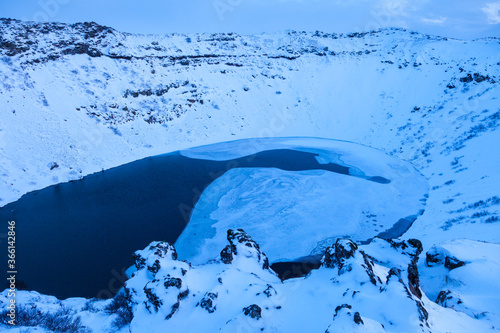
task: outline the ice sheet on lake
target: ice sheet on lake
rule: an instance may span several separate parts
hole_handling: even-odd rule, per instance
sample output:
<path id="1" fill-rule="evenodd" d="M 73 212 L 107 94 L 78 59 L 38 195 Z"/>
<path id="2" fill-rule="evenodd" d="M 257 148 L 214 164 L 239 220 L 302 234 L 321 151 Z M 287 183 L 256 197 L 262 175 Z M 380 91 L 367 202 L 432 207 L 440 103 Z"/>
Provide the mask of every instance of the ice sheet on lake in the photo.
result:
<path id="1" fill-rule="evenodd" d="M 383 151 L 359 144 L 346 141 L 307 137 L 290 137 L 288 138 L 256 138 L 233 141 L 192 148 L 180 151 L 181 155 L 191 158 L 221 161 L 239 158 L 267 150 L 282 149 L 289 149 L 318 154 L 317 161 L 321 164 L 334 163 L 343 166 L 351 168 L 351 174 L 362 175 L 374 175 L 385 177 L 391 175 L 395 172 L 399 173 L 403 177 L 412 177 L 420 175 L 411 165 L 393 157 L 386 155 Z"/>
<path id="2" fill-rule="evenodd" d="M 341 141 L 313 139 L 266 139 L 262 140 L 244 140 L 241 145 L 237 142 L 209 146 L 204 149 L 193 149 L 181 152 L 187 157 L 220 160 L 236 158 L 267 149 L 294 148 L 298 150 L 319 153 L 318 160 L 322 163 L 332 162 L 353 167 L 370 175 L 384 176 L 392 181 L 388 184 L 382 184 L 355 177 L 322 170 L 296 171 L 292 172 L 273 168 L 241 168 L 231 169 L 206 188 L 193 210 L 190 221 L 176 243 L 180 258 L 189 260 L 194 264 L 200 264 L 215 258 L 226 243 L 226 231 L 230 228 L 242 228 L 256 240 L 272 262 L 294 259 L 319 252 L 339 237 L 347 236 L 358 241 L 366 240 L 391 227 L 401 218 L 417 214 L 424 206 L 423 199 L 428 189 L 426 180 L 407 163 L 389 156 L 380 151 L 363 146 Z"/>

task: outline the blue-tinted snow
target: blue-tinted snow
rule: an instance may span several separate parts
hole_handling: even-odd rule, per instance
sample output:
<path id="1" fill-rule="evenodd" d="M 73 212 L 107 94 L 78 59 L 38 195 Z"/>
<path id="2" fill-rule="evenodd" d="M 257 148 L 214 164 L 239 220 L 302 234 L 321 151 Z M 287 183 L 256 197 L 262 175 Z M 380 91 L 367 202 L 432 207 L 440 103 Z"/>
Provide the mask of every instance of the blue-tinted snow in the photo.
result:
<path id="1" fill-rule="evenodd" d="M 292 171 L 270 168 L 239 168 L 230 170 L 207 187 L 195 206 L 188 224 L 175 244 L 181 257 L 195 264 L 200 264 L 216 257 L 226 242 L 226 231 L 230 228 L 243 228 L 259 243 L 272 262 L 296 259 L 307 255 L 320 253 L 338 238 L 346 236 L 358 241 L 364 241 L 390 228 L 402 218 L 419 213 L 425 204 L 423 199 L 428 189 L 426 179 L 409 164 L 371 148 L 349 142 L 311 138 L 275 138 L 271 139 L 253 139 L 219 144 L 181 151 L 184 156 L 217 160 L 233 159 L 256 153 L 264 149 L 292 149 L 319 154 L 317 160 L 321 163 L 336 163 L 355 171 L 356 177 L 322 170 Z M 381 176 L 389 179 L 391 183 L 383 184 L 363 179 L 366 175 Z"/>

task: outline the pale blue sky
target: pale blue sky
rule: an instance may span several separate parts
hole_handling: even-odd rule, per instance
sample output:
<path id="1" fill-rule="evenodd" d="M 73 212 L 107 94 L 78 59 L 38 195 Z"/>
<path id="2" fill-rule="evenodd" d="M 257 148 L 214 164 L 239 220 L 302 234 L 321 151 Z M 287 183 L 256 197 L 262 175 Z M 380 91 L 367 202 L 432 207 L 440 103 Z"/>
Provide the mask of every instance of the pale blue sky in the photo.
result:
<path id="1" fill-rule="evenodd" d="M 245 34 L 280 31 L 288 29 L 313 31 L 338 32 L 364 31 L 384 27 L 402 27 L 427 33 L 459 38 L 471 38 L 491 36 L 500 37 L 500 0 L 307 0 L 144 0 L 140 1 L 126 0 L 20 0 L 14 1 L 0 0 L 0 17 L 8 17 L 27 20 L 42 21 L 76 22 L 93 21 L 116 28 L 121 31 L 141 33 L 202 32 L 235 32 Z"/>

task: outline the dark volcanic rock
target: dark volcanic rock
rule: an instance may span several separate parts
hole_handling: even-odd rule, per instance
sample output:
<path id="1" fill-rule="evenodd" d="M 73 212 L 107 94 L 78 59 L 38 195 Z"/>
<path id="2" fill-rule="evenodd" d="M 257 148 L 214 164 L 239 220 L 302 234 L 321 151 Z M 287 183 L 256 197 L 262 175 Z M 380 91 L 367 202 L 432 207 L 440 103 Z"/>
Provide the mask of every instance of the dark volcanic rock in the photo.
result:
<path id="1" fill-rule="evenodd" d="M 98 57 L 102 56 L 102 53 L 98 50 L 89 46 L 89 45 L 81 43 L 78 43 L 71 47 L 63 50 L 61 53 L 63 55 L 69 55 L 86 54 L 90 56 L 91 57 Z"/>
<path id="2" fill-rule="evenodd" d="M 206 310 L 210 313 L 211 313 L 215 312 L 216 308 L 215 301 L 218 297 L 218 295 L 217 293 L 207 292 L 199 304 L 200 307 L 205 309 Z"/>
<path id="3" fill-rule="evenodd" d="M 159 259 L 164 258 L 173 260 L 177 260 L 177 253 L 174 246 L 167 242 L 156 242 L 152 243 L 148 249 L 144 250 L 136 251 L 133 255 L 133 257 L 137 271 L 147 266 L 147 257 L 154 255 L 155 259 L 148 262 L 153 261 L 153 264 L 148 265 L 147 269 L 153 273 L 157 273 L 160 268 L 160 264 Z M 151 255 L 151 251 L 153 252 Z"/>
<path id="4" fill-rule="evenodd" d="M 362 320 L 360 315 L 359 312 L 355 312 L 354 317 L 354 322 L 359 325 L 362 324 L 364 324 L 363 320 Z"/>
<path id="5" fill-rule="evenodd" d="M 403 283 L 402 279 L 401 278 L 401 270 L 397 268 L 393 267 L 394 268 L 391 268 L 387 276 L 386 280 L 386 284 L 388 284 L 390 280 L 394 278 L 395 279 L 401 283 Z"/>
<path id="6" fill-rule="evenodd" d="M 269 269 L 269 261 L 267 257 L 260 249 L 259 245 L 254 241 L 251 238 L 243 229 L 236 229 L 238 230 L 229 229 L 227 232 L 227 238 L 230 244 L 224 248 L 221 252 L 221 261 L 227 264 L 232 263 L 235 256 L 242 255 L 255 258 L 261 265 L 262 269 Z"/>
<path id="7" fill-rule="evenodd" d="M 175 287 L 176 288 L 180 289 L 182 285 L 182 280 L 178 278 L 173 278 L 169 277 L 171 278 L 166 278 L 164 284 L 165 288 Z"/>
<path id="8" fill-rule="evenodd" d="M 159 297 L 154 293 L 153 289 L 147 287 L 147 284 L 144 288 L 144 291 L 147 298 L 148 302 L 146 302 L 146 308 L 151 312 L 150 304 L 154 307 L 155 312 L 158 312 L 158 310 L 162 305 L 163 304 Z"/>
<path id="9" fill-rule="evenodd" d="M 422 295 L 419 284 L 419 275 L 417 265 L 417 261 L 413 261 L 409 264 L 408 269 L 408 274 L 409 288 L 412 294 L 416 296 L 420 299 Z"/>
<path id="10" fill-rule="evenodd" d="M 156 274 L 159 270 L 161 267 L 159 260 L 157 258 L 153 264 L 153 265 L 147 267 L 147 268 L 151 273 Z"/>
<path id="11" fill-rule="evenodd" d="M 232 262 L 233 258 L 233 253 L 237 252 L 236 251 L 236 248 L 232 245 L 228 245 L 221 251 L 220 255 L 221 257 L 221 261 L 226 264 L 230 264 Z"/>
<path id="12" fill-rule="evenodd" d="M 442 290 L 438 295 L 435 302 L 440 305 L 444 307 L 453 307 L 457 305 L 462 304 L 463 302 L 460 297 L 456 294 L 449 290 Z"/>
<path id="13" fill-rule="evenodd" d="M 261 309 L 258 305 L 254 304 L 250 305 L 250 306 L 243 308 L 243 311 L 244 315 L 248 316 L 255 319 L 259 320 L 261 317 L 262 310 Z"/>
<path id="14" fill-rule="evenodd" d="M 446 256 L 444 266 L 450 270 L 457 269 L 455 268 L 461 267 L 465 265 L 465 262 L 458 259 L 454 257 Z"/>
<path id="15" fill-rule="evenodd" d="M 419 274 L 417 266 L 419 255 L 423 252 L 423 247 L 421 241 L 417 239 L 409 239 L 409 240 L 400 242 L 392 240 L 386 240 L 392 245 L 390 246 L 394 248 L 411 258 L 411 262 L 409 263 L 407 271 L 408 273 L 408 286 L 409 290 L 412 294 L 420 299 L 422 295 L 419 284 Z M 390 276 L 397 275 L 400 279 L 400 270 L 396 271 L 392 269 L 387 278 L 389 280 Z"/>
<path id="16" fill-rule="evenodd" d="M 6 19 L 0 19 L 0 53 L 7 56 L 32 57 L 26 62 L 37 63 L 58 59 L 63 55 L 87 54 L 91 57 L 98 57 L 103 55 L 102 50 L 109 45 L 108 37 L 116 37 L 116 31 L 111 28 L 91 22 L 73 24 L 53 23 L 37 23 Z"/>
<path id="17" fill-rule="evenodd" d="M 437 246 L 430 249 L 426 254 L 426 265 L 430 267 L 439 265 L 443 265 L 450 270 L 452 270 L 466 265 L 467 263 L 453 256 L 445 249 L 439 246 Z"/>
<path id="18" fill-rule="evenodd" d="M 442 259 L 439 253 L 431 253 L 427 252 L 426 255 L 426 265 L 429 267 L 435 266 L 435 264 L 438 264 L 442 262 Z"/>
<path id="19" fill-rule="evenodd" d="M 132 256 L 134 260 L 136 269 L 139 270 L 145 267 L 146 263 L 146 259 L 139 254 L 135 253 Z"/>
<path id="20" fill-rule="evenodd" d="M 378 276 L 376 276 L 373 270 L 374 264 L 372 260 L 362 251 L 360 251 L 363 257 L 364 263 L 362 266 L 365 270 L 366 274 L 368 275 L 372 284 L 377 285 L 377 282 L 382 283 L 382 282 Z"/>
<path id="21" fill-rule="evenodd" d="M 346 239 L 337 239 L 336 243 L 332 247 L 328 247 L 325 252 L 324 262 L 323 265 L 328 268 L 333 268 L 337 267 L 339 270 L 343 268 L 345 261 L 350 258 L 354 257 L 355 251 L 359 248 L 356 244 L 350 240 Z"/>
<path id="22" fill-rule="evenodd" d="M 415 253 L 411 256 L 412 258 L 411 262 L 408 267 L 408 272 L 409 288 L 413 295 L 414 295 L 421 299 L 422 295 L 419 284 L 419 275 L 417 265 L 419 258 L 419 256 L 423 250 L 422 244 L 419 240 L 415 239 L 411 239 L 406 242 L 410 245 L 415 249 Z"/>
<path id="23" fill-rule="evenodd" d="M 335 309 L 335 314 L 334 312 L 333 318 L 334 318 L 340 313 L 338 312 L 345 308 L 346 309 L 352 310 L 352 306 L 348 304 L 343 304 L 338 306 Z"/>

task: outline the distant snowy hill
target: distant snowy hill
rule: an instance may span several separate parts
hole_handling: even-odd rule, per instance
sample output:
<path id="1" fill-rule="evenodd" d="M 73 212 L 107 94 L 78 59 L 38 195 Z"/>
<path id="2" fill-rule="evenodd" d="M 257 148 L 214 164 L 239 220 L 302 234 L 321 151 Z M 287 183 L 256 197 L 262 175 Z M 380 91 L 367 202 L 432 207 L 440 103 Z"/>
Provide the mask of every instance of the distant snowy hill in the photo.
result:
<path id="1" fill-rule="evenodd" d="M 375 241 L 358 247 L 343 239 L 325 253 L 324 265 L 307 277 L 280 282 L 269 269 L 260 267 L 262 256 L 250 251 L 245 258 L 261 268 L 248 272 L 220 257 L 212 264 L 194 267 L 168 256 L 169 248 L 154 251 L 156 244 L 140 253 L 151 268 L 138 264 L 138 273 L 127 283 L 126 312 L 115 304 L 121 300 L 88 302 L 81 299 L 58 300 L 31 292 L 23 292 L 17 297 L 27 304 L 36 304 L 42 313 L 55 313 L 101 332 L 121 326 L 112 323 L 116 316 L 127 323 L 131 312 L 136 314 L 129 328 L 138 333 L 142 324 L 151 323 L 151 330 L 203 331 L 204 326 L 183 326 L 206 321 L 208 331 L 277 332 L 304 332 L 295 322 L 311 323 L 310 331 L 425 332 L 476 332 L 500 330 L 500 285 L 498 281 L 500 230 L 500 151 L 500 40 L 494 38 L 462 41 L 394 29 L 340 35 L 317 32 L 289 32 L 251 36 L 231 34 L 163 35 L 130 35 L 93 23 L 68 25 L 55 23 L 40 24 L 0 19 L 0 206 L 16 200 L 25 193 L 153 155 L 216 142 L 258 137 L 307 136 L 346 140 L 377 148 L 412 164 L 427 178 L 431 188 L 424 212 L 398 242 Z M 248 235 L 240 233 L 227 241 L 254 236 L 247 229 Z M 157 258 L 161 267 L 152 267 Z M 7 299 L 4 291 L 0 303 Z"/>

